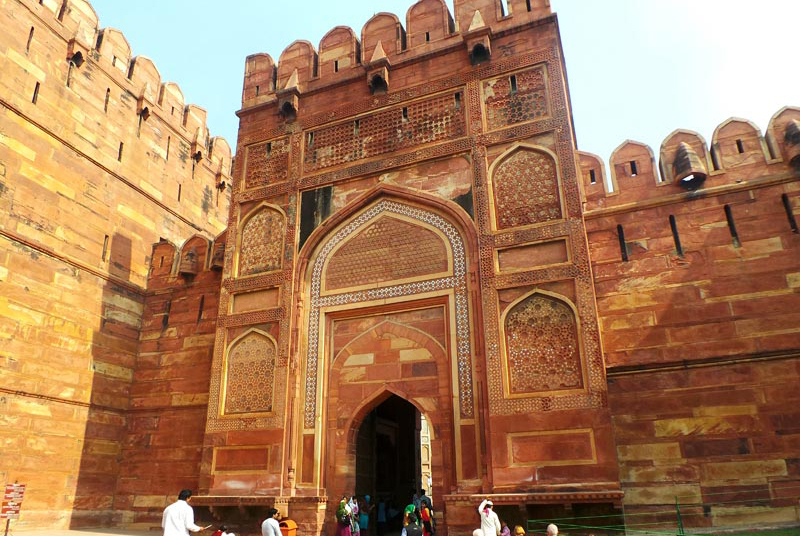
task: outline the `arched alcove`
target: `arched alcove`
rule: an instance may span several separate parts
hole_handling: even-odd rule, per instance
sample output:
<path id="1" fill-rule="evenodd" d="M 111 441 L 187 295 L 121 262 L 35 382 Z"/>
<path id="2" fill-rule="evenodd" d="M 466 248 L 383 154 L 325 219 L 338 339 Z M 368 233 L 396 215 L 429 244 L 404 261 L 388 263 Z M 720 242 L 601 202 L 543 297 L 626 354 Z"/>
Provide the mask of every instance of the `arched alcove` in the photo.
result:
<path id="1" fill-rule="evenodd" d="M 243 218 L 237 244 L 237 273 L 239 277 L 275 271 L 282 268 L 283 249 L 285 230 L 285 216 L 281 210 L 265 203 L 252 210 Z"/>
<path id="2" fill-rule="evenodd" d="M 226 352 L 224 372 L 222 404 L 221 413 L 225 415 L 257 413 L 268 413 L 273 411 L 274 371 L 276 365 L 277 345 L 274 339 L 266 333 L 257 329 L 251 329 L 232 341 Z"/>
<path id="3" fill-rule="evenodd" d="M 491 179 L 493 210 L 495 226 L 499 230 L 538 224 L 563 218 L 558 162 L 554 154 L 545 148 L 524 144 L 515 144 L 492 163 L 489 170 Z"/>
<path id="4" fill-rule="evenodd" d="M 540 392 L 554 392 L 581 389 L 585 387 L 585 372 L 581 352 L 579 324 L 574 305 L 565 297 L 540 290 L 536 290 L 519 298 L 508 307 L 502 317 L 504 356 L 504 382 L 507 396 L 512 397 L 530 396 Z"/>

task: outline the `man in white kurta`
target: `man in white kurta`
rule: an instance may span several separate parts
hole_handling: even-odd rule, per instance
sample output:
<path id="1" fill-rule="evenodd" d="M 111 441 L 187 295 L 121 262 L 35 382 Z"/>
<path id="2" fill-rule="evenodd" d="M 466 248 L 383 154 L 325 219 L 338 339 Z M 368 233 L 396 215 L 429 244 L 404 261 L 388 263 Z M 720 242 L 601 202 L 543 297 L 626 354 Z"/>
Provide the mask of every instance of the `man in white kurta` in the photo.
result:
<path id="1" fill-rule="evenodd" d="M 280 525 L 278 521 L 279 513 L 277 509 L 271 508 L 268 512 L 268 516 L 262 524 L 261 531 L 262 529 L 262 536 L 282 536 L 280 529 Z"/>
<path id="2" fill-rule="evenodd" d="M 500 536 L 501 528 L 498 516 L 493 510 L 493 504 L 490 500 L 486 499 L 478 506 L 478 511 L 481 521 L 481 529 L 483 533 L 483 536 Z"/>
<path id="3" fill-rule="evenodd" d="M 194 524 L 194 516 L 192 507 L 187 502 L 191 495 L 191 490 L 182 490 L 178 496 L 178 500 L 165 508 L 162 519 L 163 536 L 188 536 L 190 532 L 198 532 L 205 529 Z"/>

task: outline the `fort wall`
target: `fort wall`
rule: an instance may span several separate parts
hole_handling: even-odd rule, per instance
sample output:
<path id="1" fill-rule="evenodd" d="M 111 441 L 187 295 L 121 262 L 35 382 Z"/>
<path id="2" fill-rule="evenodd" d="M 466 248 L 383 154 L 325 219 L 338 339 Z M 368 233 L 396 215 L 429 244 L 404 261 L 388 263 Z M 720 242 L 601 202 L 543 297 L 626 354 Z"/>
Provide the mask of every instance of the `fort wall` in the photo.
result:
<path id="1" fill-rule="evenodd" d="M 377 403 L 395 394 L 411 402 L 430 421 L 433 488 L 443 535 L 472 532 L 475 504 L 489 494 L 512 525 L 546 512 L 632 513 L 643 523 L 672 523 L 676 496 L 690 528 L 797 523 L 798 382 L 800 378 L 797 230 L 800 110 L 786 107 L 775 114 L 764 135 L 746 119 L 725 120 L 707 141 L 697 133 L 678 129 L 655 151 L 629 140 L 604 161 L 575 147 L 558 27 L 547 0 L 493 0 L 456 0 L 452 15 L 441 0 L 420 0 L 403 17 L 379 12 L 359 32 L 336 26 L 317 45 L 297 40 L 275 61 L 264 53 L 247 57 L 236 163 L 225 140 L 208 136 L 203 109 L 185 102 L 177 84 L 162 81 L 150 59 L 134 56 L 120 31 L 99 28 L 96 14 L 83 0 L 15 0 L 0 15 L 0 27 L 16 29 L 0 37 L 0 270 L 1 478 L 30 484 L 19 529 L 111 525 L 151 528 L 180 488 L 193 488 L 198 519 L 239 523 L 237 533 L 274 504 L 312 534 L 332 527 L 334 500 L 355 487 L 358 426 Z"/>
<path id="2" fill-rule="evenodd" d="M 124 438 L 120 447 L 120 466 L 114 505 L 125 526 L 147 529 L 159 526 L 164 506 L 174 501 L 174 489 L 198 489 L 203 445 L 215 327 L 217 318 L 222 259 L 225 243 L 223 234 L 212 242 L 203 236 L 196 235 L 184 241 L 180 248 L 165 240 L 153 246 L 147 295 L 144 300 L 139 350 L 130 389 L 130 405 Z"/>
<path id="3" fill-rule="evenodd" d="M 102 29 L 91 6 L 82 0 L 13 0 L 0 9 L 0 185 L 0 394 L 3 454 L 0 463 L 0 481 L 28 483 L 23 516 L 16 524 L 16 528 L 60 528 L 115 522 L 113 498 L 118 483 L 121 446 L 125 435 L 151 256 L 151 245 L 162 237 L 177 243 L 196 233 L 211 239 L 225 227 L 229 194 L 220 184 L 230 183 L 231 151 L 224 139 L 209 137 L 202 108 L 185 104 L 178 85 L 162 82 L 157 69 L 145 56 L 134 57 L 123 35 L 114 29 Z"/>
<path id="4" fill-rule="evenodd" d="M 601 158 L 585 153 L 578 153 L 584 179 L 586 224 L 609 379 L 609 396 L 627 512 L 641 514 L 642 522 L 666 521 L 663 512 L 681 501 L 685 525 L 696 527 L 797 523 L 796 496 L 800 481 L 795 458 L 800 434 L 796 384 L 800 378 L 800 297 L 797 279 L 800 268 L 800 240 L 796 220 L 800 199 L 796 156 L 800 147 L 794 133 L 800 110 L 784 107 L 772 117 L 765 136 L 749 121 L 730 118 L 715 130 L 710 146 L 699 134 L 678 129 L 662 143 L 657 163 L 652 149 L 639 143 L 626 141 L 612 154 L 607 175 Z"/>

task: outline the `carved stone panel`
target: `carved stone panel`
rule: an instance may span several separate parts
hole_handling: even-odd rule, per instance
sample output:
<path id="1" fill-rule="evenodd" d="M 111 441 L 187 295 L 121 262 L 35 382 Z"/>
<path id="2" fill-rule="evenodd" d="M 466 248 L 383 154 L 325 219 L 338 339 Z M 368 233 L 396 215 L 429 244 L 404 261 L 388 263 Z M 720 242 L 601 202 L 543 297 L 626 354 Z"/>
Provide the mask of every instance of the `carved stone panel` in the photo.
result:
<path id="1" fill-rule="evenodd" d="M 266 142 L 251 145 L 246 148 L 245 190 L 286 181 L 288 177 L 289 155 L 289 138 L 282 138 Z"/>
<path id="2" fill-rule="evenodd" d="M 484 81 L 482 89 L 487 130 L 492 130 L 515 124 L 532 121 L 545 117 L 548 113 L 547 105 L 545 72 L 544 67 L 539 67 L 498 77 Z"/>
<path id="3" fill-rule="evenodd" d="M 583 387 L 583 374 L 580 353 L 578 329 L 574 311 L 567 303 L 554 297 L 535 292 L 516 304 L 506 315 L 504 325 L 508 385 L 510 395 L 578 389 Z"/>
<path id="4" fill-rule="evenodd" d="M 276 351 L 276 346 L 272 339 L 254 330 L 234 343 L 227 354 L 224 414 L 267 412 L 272 411 L 274 384 L 274 374 Z"/>
<path id="5" fill-rule="evenodd" d="M 503 159 L 494 167 L 491 179 L 494 196 L 494 206 L 497 229 L 506 229 L 548 222 L 562 218 L 562 213 L 556 160 L 546 152 L 524 147 L 519 147 Z"/>
<path id="6" fill-rule="evenodd" d="M 244 276 L 281 269 L 282 248 L 284 240 L 285 227 L 284 216 L 278 211 L 268 207 L 260 208 L 256 214 L 246 220 L 242 230 L 239 255 L 239 276 Z"/>
<path id="7" fill-rule="evenodd" d="M 329 290 L 360 286 L 445 272 L 448 268 L 448 251 L 443 239 L 433 231 L 419 225 L 388 216 L 382 216 L 364 229 L 338 249 L 332 256 L 328 266 L 325 288 Z"/>

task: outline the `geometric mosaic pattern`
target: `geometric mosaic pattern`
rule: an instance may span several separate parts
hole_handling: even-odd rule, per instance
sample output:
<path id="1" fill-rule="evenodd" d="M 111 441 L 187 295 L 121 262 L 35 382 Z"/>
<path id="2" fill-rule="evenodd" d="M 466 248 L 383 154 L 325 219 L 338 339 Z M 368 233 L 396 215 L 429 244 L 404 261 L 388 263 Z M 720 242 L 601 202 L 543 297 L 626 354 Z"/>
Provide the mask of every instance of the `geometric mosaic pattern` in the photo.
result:
<path id="1" fill-rule="evenodd" d="M 243 337 L 229 351 L 227 358 L 224 414 L 263 412 L 272 411 L 276 349 L 274 342 L 266 336 L 256 332 L 252 332 Z"/>
<path id="2" fill-rule="evenodd" d="M 543 68 L 539 67 L 534 69 L 517 73 L 511 76 L 505 76 L 483 81 L 484 104 L 486 112 L 487 128 L 491 130 L 515 124 L 534 120 L 544 117 L 547 113 L 545 80 Z"/>
<path id="3" fill-rule="evenodd" d="M 305 390 L 304 423 L 306 428 L 314 428 L 317 408 L 317 387 L 318 383 L 320 308 L 333 305 L 341 305 L 417 294 L 453 288 L 455 297 L 456 335 L 456 353 L 460 412 L 463 417 L 472 417 L 474 413 L 469 312 L 466 279 L 466 255 L 462 237 L 453 224 L 435 213 L 384 199 L 376 203 L 333 234 L 322 247 L 314 263 L 311 280 L 311 289 L 308 331 L 308 351 L 305 362 Z M 453 257 L 453 275 L 410 283 L 321 296 L 321 281 L 326 260 L 337 245 L 359 230 L 370 221 L 385 213 L 393 213 L 421 221 L 439 230 L 448 240 Z"/>
<path id="4" fill-rule="evenodd" d="M 327 290 L 358 286 L 415 277 L 447 271 L 447 249 L 441 238 L 431 230 L 393 217 L 384 216 L 379 218 L 349 240 L 333 254 L 329 262 L 325 282 Z"/>
<path id="5" fill-rule="evenodd" d="M 562 215 L 555 161 L 551 156 L 545 153 L 521 147 L 500 163 L 494 170 L 492 177 L 497 225 L 498 230 L 540 223 L 560 219 Z"/>
<path id="6" fill-rule="evenodd" d="M 581 388 L 583 384 L 577 325 L 573 310 L 563 301 L 538 293 L 534 293 L 514 306 L 506 316 L 504 329 L 506 345 L 508 376 L 510 394 L 518 394 Z"/>
<path id="7" fill-rule="evenodd" d="M 284 237 L 284 219 L 282 213 L 268 207 L 264 207 L 247 221 L 242 230 L 241 243 L 239 254 L 239 277 L 258 273 L 274 271 L 281 268 L 282 249 Z"/>
<path id="8" fill-rule="evenodd" d="M 246 146 L 246 158 L 245 189 L 249 189 L 285 181 L 288 179 L 289 152 L 290 147 L 289 138 L 280 138 L 272 141 Z"/>
<path id="9" fill-rule="evenodd" d="M 461 94 L 448 93 L 373 112 L 356 120 L 324 127 L 307 133 L 304 152 L 304 170 L 308 172 L 428 143 L 461 137 L 466 131 L 464 108 L 460 103 Z"/>

